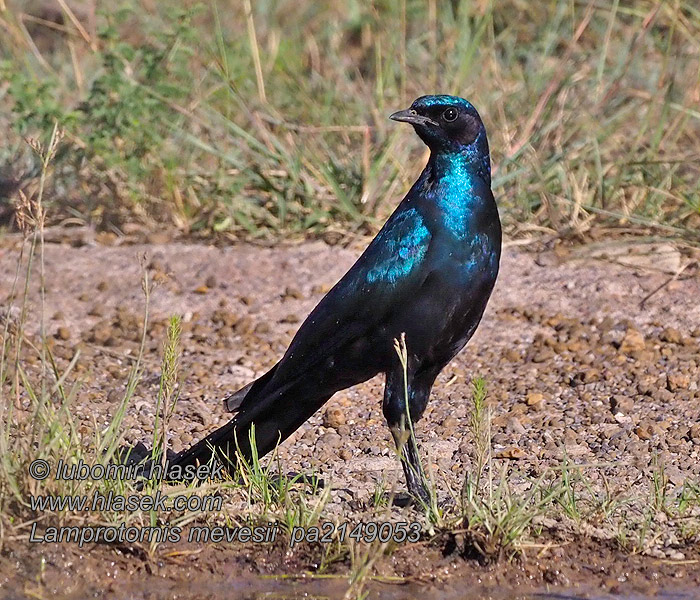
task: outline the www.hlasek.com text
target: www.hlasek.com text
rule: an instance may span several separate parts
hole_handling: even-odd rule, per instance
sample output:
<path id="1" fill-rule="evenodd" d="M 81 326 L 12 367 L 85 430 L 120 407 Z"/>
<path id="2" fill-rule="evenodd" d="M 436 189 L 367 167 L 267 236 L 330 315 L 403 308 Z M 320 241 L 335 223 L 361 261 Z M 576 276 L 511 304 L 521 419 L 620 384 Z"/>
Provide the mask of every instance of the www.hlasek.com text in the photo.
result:
<path id="1" fill-rule="evenodd" d="M 44 495 L 30 496 L 30 505 L 33 511 L 41 512 L 46 511 L 56 512 L 60 511 L 119 512 L 151 511 L 151 510 L 167 512 L 174 511 L 205 512 L 212 512 L 221 511 L 223 506 L 223 498 L 219 495 L 208 495 L 182 494 L 170 496 L 158 490 L 154 495 L 144 495 L 134 494 L 126 496 L 109 491 L 106 495 L 96 491 L 91 496 L 85 495 Z"/>

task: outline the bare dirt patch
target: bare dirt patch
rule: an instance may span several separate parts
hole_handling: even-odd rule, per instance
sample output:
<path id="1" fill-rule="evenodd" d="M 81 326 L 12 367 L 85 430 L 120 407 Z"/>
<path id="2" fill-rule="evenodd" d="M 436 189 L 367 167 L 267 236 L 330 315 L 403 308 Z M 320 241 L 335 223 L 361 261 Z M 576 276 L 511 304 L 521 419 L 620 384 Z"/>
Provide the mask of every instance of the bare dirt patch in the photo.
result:
<path id="1" fill-rule="evenodd" d="M 428 584 L 445 598 L 460 597 L 464 585 L 478 583 L 507 594 L 511 585 L 539 589 L 547 586 L 646 594 L 677 587 L 692 590 L 700 581 L 696 506 L 688 510 L 688 527 L 676 522 L 684 516 L 654 519 L 647 532 L 640 529 L 655 473 L 660 476 L 669 499 L 700 480 L 700 282 L 692 267 L 671 283 L 667 272 L 650 268 L 655 262 L 622 266 L 612 253 L 559 256 L 506 250 L 501 275 L 481 326 L 468 346 L 442 373 L 417 434 L 434 467 L 441 496 L 446 499 L 472 465 L 471 443 L 467 427 L 471 377 L 485 377 L 493 410 L 493 451 L 498 463 L 507 465 L 513 488 L 565 462 L 584 477 L 576 484 L 612 504 L 598 514 L 545 518 L 538 525 L 543 536 L 516 563 L 486 567 L 468 558 L 465 541 L 447 534 L 400 548 L 375 566 L 380 576 L 405 578 L 403 586 L 373 582 L 388 597 L 413 597 Z M 146 370 L 124 422 L 128 441 L 151 440 L 166 319 L 173 314 L 183 314 L 182 392 L 172 425 L 170 444 L 178 451 L 228 420 L 220 399 L 268 369 L 285 349 L 302 319 L 357 257 L 361 246 L 346 248 L 315 242 L 275 248 L 240 245 L 226 248 L 176 243 L 127 246 L 49 244 L 46 248 L 46 321 L 60 369 L 81 352 L 73 376 L 84 380 L 75 407 L 83 433 L 107 424 L 121 397 L 140 336 L 143 312 L 139 256 L 157 285 L 152 294 L 145 362 Z M 112 592 L 113 597 L 157 597 L 171 595 L 175 585 L 185 598 L 205 597 L 231 586 L 252 597 L 264 587 L 291 585 L 287 580 L 263 583 L 251 574 L 293 575 L 317 569 L 318 548 L 186 547 L 161 547 L 155 559 L 130 548 L 98 546 L 85 552 L 69 546 L 30 545 L 19 539 L 5 555 L 15 571 L 5 571 L 6 581 L 37 580 L 37 551 L 46 556 L 54 590 L 75 598 L 87 589 Z M 338 394 L 280 448 L 280 456 L 289 470 L 315 470 L 333 489 L 326 513 L 342 520 L 367 520 L 377 486 L 402 490 L 402 475 L 381 412 L 382 379 L 378 378 Z M 19 248 L 9 239 L 0 250 L 0 299 L 8 296 Z M 321 594 L 335 595 L 347 582 L 302 583 Z M 197 581 L 197 589 L 184 592 L 180 586 L 184 580 Z M 329 572 L 342 573 L 348 562 L 345 556 Z M 69 566 L 78 576 L 65 577 Z"/>

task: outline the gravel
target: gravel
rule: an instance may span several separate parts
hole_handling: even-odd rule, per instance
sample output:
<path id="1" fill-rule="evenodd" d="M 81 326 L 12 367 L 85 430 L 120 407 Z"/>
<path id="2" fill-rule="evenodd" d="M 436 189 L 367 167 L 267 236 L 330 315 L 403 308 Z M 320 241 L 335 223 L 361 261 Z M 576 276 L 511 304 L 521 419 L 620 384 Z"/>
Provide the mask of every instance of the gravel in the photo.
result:
<path id="1" fill-rule="evenodd" d="M 668 274 L 638 265 L 631 267 L 592 258 L 564 260 L 556 253 L 538 254 L 506 249 L 499 280 L 483 322 L 470 344 L 439 376 L 427 412 L 417 428 L 419 440 L 439 471 L 441 495 L 458 486 L 473 460 L 473 442 L 468 424 L 471 377 L 485 377 L 492 411 L 493 455 L 519 473 L 539 473 L 563 463 L 597 466 L 585 471 L 596 490 L 613 489 L 625 494 L 647 494 L 650 469 L 661 463 L 672 487 L 700 479 L 700 281 L 692 269 L 642 301 L 668 280 Z M 138 256 L 143 255 L 153 287 L 145 348 L 144 373 L 124 423 L 129 441 L 151 440 L 162 349 L 169 315 L 183 315 L 180 397 L 171 426 L 170 445 L 178 451 L 228 420 L 220 399 L 271 367 L 285 349 L 300 322 L 359 254 L 361 244 L 346 248 L 311 242 L 267 249 L 243 244 L 225 248 L 177 243 L 136 246 L 82 246 L 51 244 L 46 249 L 47 284 L 46 311 L 50 345 L 61 370 L 79 349 L 80 357 L 68 380 L 84 380 L 73 406 L 84 427 L 105 426 L 119 403 L 140 342 L 144 305 Z M 291 471 L 312 468 L 328 481 L 368 502 L 380 481 L 403 490 L 403 477 L 381 412 L 382 380 L 381 376 L 338 394 L 280 448 L 280 457 Z M 0 260 L 4 273 L 11 273 L 19 248 L 6 241 Z M 9 296 L 11 280 L 0 281 L 0 299 Z M 330 500 L 347 513 L 342 494 Z"/>

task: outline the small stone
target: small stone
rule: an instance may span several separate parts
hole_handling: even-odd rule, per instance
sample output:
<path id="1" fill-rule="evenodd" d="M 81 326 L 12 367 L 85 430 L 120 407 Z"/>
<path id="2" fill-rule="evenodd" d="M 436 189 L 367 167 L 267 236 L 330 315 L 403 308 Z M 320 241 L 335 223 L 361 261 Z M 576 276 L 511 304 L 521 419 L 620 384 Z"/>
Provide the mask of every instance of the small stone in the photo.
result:
<path id="1" fill-rule="evenodd" d="M 347 461 L 351 459 L 353 455 L 351 450 L 350 452 L 350 450 L 346 448 L 342 448 L 339 452 L 339 455 L 341 459 Z"/>
<path id="2" fill-rule="evenodd" d="M 534 392 L 529 392 L 526 397 L 525 401 L 527 406 L 531 407 L 535 409 L 540 409 L 544 404 L 544 396 L 542 393 Z"/>
<path id="3" fill-rule="evenodd" d="M 330 427 L 336 429 L 342 426 L 346 423 L 346 419 L 345 412 L 340 408 L 336 407 L 332 407 L 325 411 L 323 419 L 323 425 L 326 427 Z"/>
<path id="4" fill-rule="evenodd" d="M 122 397 L 121 393 L 115 389 L 111 389 L 108 393 L 106 399 L 108 403 L 112 404 L 116 404 L 117 402 L 121 401 Z"/>
<path id="5" fill-rule="evenodd" d="M 283 299 L 302 299 L 303 295 L 301 291 L 296 287 L 292 286 L 287 286 L 283 295 Z"/>
<path id="6" fill-rule="evenodd" d="M 669 390 L 665 388 L 660 388 L 652 392 L 652 397 L 655 399 L 665 403 L 671 403 L 674 399 L 674 394 Z"/>
<path id="7" fill-rule="evenodd" d="M 161 245 L 166 244 L 171 241 L 172 236 L 168 233 L 163 231 L 150 232 L 146 237 L 149 244 L 156 245 Z"/>
<path id="8" fill-rule="evenodd" d="M 509 446 L 495 453 L 494 457 L 498 459 L 508 459 L 517 460 L 525 458 L 527 456 L 524 450 L 515 446 Z"/>
<path id="9" fill-rule="evenodd" d="M 109 286 L 108 282 L 106 280 L 102 280 L 97 284 L 96 289 L 101 292 L 102 292 L 107 290 Z"/>
<path id="10" fill-rule="evenodd" d="M 546 362 L 554 357 L 554 352 L 549 348 L 545 348 L 535 354 L 532 358 L 532 362 L 537 363 L 542 363 Z"/>
<path id="11" fill-rule="evenodd" d="M 121 377 L 121 370 L 118 364 L 112 364 L 107 366 L 107 370 L 113 378 L 117 378 Z"/>
<path id="12" fill-rule="evenodd" d="M 287 323 L 294 324 L 299 322 L 300 318 L 295 314 L 291 313 L 282 318 L 281 322 L 283 323 Z"/>
<path id="13" fill-rule="evenodd" d="M 503 432 L 497 432 L 492 435 L 492 442 L 495 446 L 506 447 L 511 440 L 511 436 Z"/>
<path id="14" fill-rule="evenodd" d="M 98 344 L 105 345 L 107 341 L 111 338 L 112 332 L 112 328 L 106 325 L 95 327 L 91 333 L 89 340 Z"/>
<path id="15" fill-rule="evenodd" d="M 113 232 L 109 231 L 101 231 L 96 233 L 95 238 L 96 242 L 103 245 L 110 246 L 114 244 L 119 237 Z"/>
<path id="16" fill-rule="evenodd" d="M 571 444 L 566 444 L 565 447 L 566 455 L 570 457 L 575 457 L 587 455 L 591 454 L 590 448 L 583 444 L 577 444 L 573 443 Z"/>
<path id="17" fill-rule="evenodd" d="M 443 420 L 442 425 L 443 427 L 448 434 L 454 432 L 458 425 L 458 421 L 453 415 L 449 415 Z"/>
<path id="18" fill-rule="evenodd" d="M 519 362 L 520 360 L 520 355 L 518 351 L 512 348 L 509 348 L 505 350 L 503 355 L 505 359 L 511 362 Z"/>
<path id="19" fill-rule="evenodd" d="M 208 293 L 209 289 L 209 287 L 205 285 L 201 285 L 194 289 L 194 293 L 200 294 L 204 294 Z"/>
<path id="20" fill-rule="evenodd" d="M 639 425 L 634 429 L 634 433 L 642 440 L 648 440 L 652 438 L 654 433 L 653 427 L 650 423 L 644 422 Z"/>
<path id="21" fill-rule="evenodd" d="M 679 344 L 682 342 L 682 336 L 679 330 L 675 328 L 671 327 L 667 327 L 661 332 L 660 337 L 661 341 L 670 343 Z"/>
<path id="22" fill-rule="evenodd" d="M 160 272 L 164 273 L 168 270 L 165 264 L 162 259 L 162 255 L 159 256 L 154 256 L 150 261 L 147 268 L 156 272 Z"/>
<path id="23" fill-rule="evenodd" d="M 313 443 L 316 438 L 316 432 L 313 428 L 309 428 L 302 434 L 300 439 L 308 444 L 309 444 Z"/>
<path id="24" fill-rule="evenodd" d="M 221 308 L 214 311 L 212 315 L 212 322 L 222 325 L 226 327 L 233 327 L 239 320 L 236 314 L 230 311 L 223 308 Z"/>
<path id="25" fill-rule="evenodd" d="M 584 367 L 573 376 L 571 380 L 572 385 L 585 384 L 591 383 L 597 381 L 601 376 L 600 372 L 596 368 Z"/>
<path id="26" fill-rule="evenodd" d="M 207 338 L 212 332 L 211 328 L 206 325 L 201 323 L 196 323 L 192 329 L 192 336 L 198 341 L 203 342 L 207 340 Z"/>
<path id="27" fill-rule="evenodd" d="M 626 414 L 630 413 L 633 409 L 634 405 L 633 399 L 626 396 L 620 395 L 616 395 L 610 398 L 610 407 L 613 414 L 621 413 Z"/>
<path id="28" fill-rule="evenodd" d="M 655 390 L 659 387 L 659 383 L 655 379 L 651 377 L 646 377 L 637 382 L 637 390 L 639 394 L 647 396 L 652 396 Z"/>
<path id="29" fill-rule="evenodd" d="M 322 237 L 325 242 L 330 246 L 334 246 L 341 242 L 344 236 L 343 232 L 331 230 L 324 230 Z"/>
<path id="30" fill-rule="evenodd" d="M 217 279 L 215 275 L 211 274 L 206 278 L 205 282 L 205 286 L 210 289 L 215 288 L 217 285 Z"/>
<path id="31" fill-rule="evenodd" d="M 688 389 L 690 382 L 688 375 L 681 373 L 668 373 L 668 388 L 671 392 L 675 392 L 684 389 Z"/>
<path id="32" fill-rule="evenodd" d="M 621 352 L 627 354 L 641 351 L 645 349 L 645 339 L 642 333 L 638 330 L 634 328 L 629 328 L 626 333 L 621 343 L 620 348 Z"/>
<path id="33" fill-rule="evenodd" d="M 96 304 L 92 306 L 88 312 L 89 317 L 90 316 L 97 316 L 99 317 L 104 316 L 104 309 L 103 305 L 99 304 Z"/>
<path id="34" fill-rule="evenodd" d="M 270 329 L 270 325 L 266 321 L 262 321 L 255 326 L 255 332 L 259 334 L 262 334 L 269 333 Z"/>
<path id="35" fill-rule="evenodd" d="M 575 354 L 583 354 L 589 347 L 580 341 L 576 340 L 568 343 L 567 346 L 568 351 Z"/>
<path id="36" fill-rule="evenodd" d="M 507 423 L 507 429 L 513 433 L 520 435 L 525 435 L 526 431 L 519 419 L 515 417 L 511 417 Z"/>
<path id="37" fill-rule="evenodd" d="M 247 316 L 245 316 L 235 322 L 235 329 L 236 333 L 241 334 L 246 334 L 251 332 L 254 327 L 252 319 Z"/>
<path id="38" fill-rule="evenodd" d="M 319 284 L 321 285 L 317 285 L 312 288 L 312 293 L 315 294 L 325 294 L 329 292 L 333 285 L 329 284 Z"/>
<path id="39" fill-rule="evenodd" d="M 64 341 L 70 339 L 71 335 L 70 329 L 68 327 L 62 326 L 60 327 L 59 327 L 56 333 L 55 337 Z"/>
<path id="40" fill-rule="evenodd" d="M 688 435 L 692 442 L 696 445 L 700 445 L 700 423 L 696 423 L 689 428 Z"/>

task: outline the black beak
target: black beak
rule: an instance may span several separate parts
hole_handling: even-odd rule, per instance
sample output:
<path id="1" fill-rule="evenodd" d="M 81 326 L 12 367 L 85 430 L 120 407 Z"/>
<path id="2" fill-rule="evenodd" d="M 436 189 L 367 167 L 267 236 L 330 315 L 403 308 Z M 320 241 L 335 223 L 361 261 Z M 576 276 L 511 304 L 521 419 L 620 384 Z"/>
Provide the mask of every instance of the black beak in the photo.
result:
<path id="1" fill-rule="evenodd" d="M 413 109 L 408 109 L 392 113 L 389 118 L 396 121 L 405 122 L 415 125 L 428 125 L 439 126 L 436 122 L 427 117 L 420 115 Z"/>

